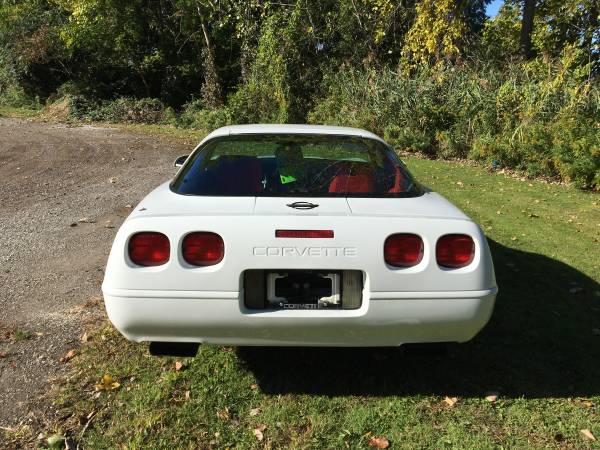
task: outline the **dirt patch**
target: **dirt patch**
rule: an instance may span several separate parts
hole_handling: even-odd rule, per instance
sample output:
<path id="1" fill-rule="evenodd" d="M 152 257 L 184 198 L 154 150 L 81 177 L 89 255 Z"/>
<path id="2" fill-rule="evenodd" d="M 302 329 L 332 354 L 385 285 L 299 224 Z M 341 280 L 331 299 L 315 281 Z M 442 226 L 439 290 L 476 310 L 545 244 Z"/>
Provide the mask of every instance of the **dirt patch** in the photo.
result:
<path id="1" fill-rule="evenodd" d="M 71 111 L 69 101 L 68 99 L 62 99 L 62 100 L 52 103 L 44 107 L 44 108 L 38 117 L 39 121 L 56 122 L 64 122 L 69 120 Z"/>
<path id="2" fill-rule="evenodd" d="M 96 127 L 69 127 L 58 124 L 45 124 L 13 119 L 0 119 L 0 255 L 0 402 L 0 426 L 11 427 L 36 422 L 48 406 L 40 399 L 48 388 L 49 382 L 64 371 L 66 364 L 59 362 L 69 351 L 80 345 L 85 325 L 100 319 L 103 315 L 100 286 L 108 253 L 116 231 L 133 206 L 149 191 L 173 175 L 172 161 L 176 156 L 192 149 L 188 146 L 115 129 Z M 52 119 L 60 118 L 64 110 L 52 112 Z"/>

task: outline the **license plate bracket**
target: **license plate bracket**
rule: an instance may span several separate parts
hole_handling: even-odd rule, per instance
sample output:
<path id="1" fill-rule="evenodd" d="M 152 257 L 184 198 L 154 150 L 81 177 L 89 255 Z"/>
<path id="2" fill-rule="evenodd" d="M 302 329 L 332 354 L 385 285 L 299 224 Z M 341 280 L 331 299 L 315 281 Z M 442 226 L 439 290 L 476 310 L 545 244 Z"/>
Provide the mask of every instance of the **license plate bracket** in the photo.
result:
<path id="1" fill-rule="evenodd" d="M 340 272 L 336 271 L 294 270 L 266 272 L 267 286 L 267 301 L 271 307 L 283 309 L 328 309 L 341 307 L 340 282 Z"/>
<path id="2" fill-rule="evenodd" d="M 360 308 L 362 304 L 364 277 L 363 272 L 358 270 L 296 269 L 250 269 L 243 272 L 243 300 L 245 307 L 251 310 L 283 310 L 352 310 Z"/>

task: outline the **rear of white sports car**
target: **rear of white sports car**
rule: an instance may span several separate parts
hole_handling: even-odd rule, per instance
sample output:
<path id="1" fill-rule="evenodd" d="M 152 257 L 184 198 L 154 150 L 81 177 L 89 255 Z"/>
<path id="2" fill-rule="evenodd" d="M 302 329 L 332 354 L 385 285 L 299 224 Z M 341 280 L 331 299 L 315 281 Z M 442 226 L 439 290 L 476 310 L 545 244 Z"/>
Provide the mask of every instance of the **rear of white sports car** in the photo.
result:
<path id="1" fill-rule="evenodd" d="M 464 342 L 475 336 L 491 317 L 497 289 L 487 241 L 478 226 L 444 198 L 419 186 L 384 142 L 367 132 L 342 128 L 284 126 L 270 127 L 247 126 L 221 129 L 208 136 L 189 157 L 173 181 L 156 188 L 136 208 L 117 233 L 107 265 L 103 289 L 109 319 L 129 340 L 161 343 L 201 343 L 239 345 L 346 346 L 397 346 L 405 343 Z"/>

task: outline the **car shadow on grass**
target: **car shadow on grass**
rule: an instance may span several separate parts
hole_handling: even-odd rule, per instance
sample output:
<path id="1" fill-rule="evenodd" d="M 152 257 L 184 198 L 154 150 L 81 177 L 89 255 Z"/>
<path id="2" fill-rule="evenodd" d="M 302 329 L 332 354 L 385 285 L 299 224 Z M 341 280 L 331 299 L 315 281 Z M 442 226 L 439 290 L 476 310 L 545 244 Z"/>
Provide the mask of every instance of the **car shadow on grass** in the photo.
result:
<path id="1" fill-rule="evenodd" d="M 468 343 L 452 346 L 447 354 L 433 355 L 413 349 L 279 348 L 242 347 L 237 350 L 240 360 L 255 376 L 262 391 L 268 394 L 364 395 L 371 396 L 428 394 L 444 396 L 479 397 L 489 391 L 498 391 L 505 398 L 529 398 L 591 396 L 600 394 L 600 284 L 570 266 L 542 255 L 520 251 L 490 241 L 500 291 L 492 319 L 477 337 Z"/>

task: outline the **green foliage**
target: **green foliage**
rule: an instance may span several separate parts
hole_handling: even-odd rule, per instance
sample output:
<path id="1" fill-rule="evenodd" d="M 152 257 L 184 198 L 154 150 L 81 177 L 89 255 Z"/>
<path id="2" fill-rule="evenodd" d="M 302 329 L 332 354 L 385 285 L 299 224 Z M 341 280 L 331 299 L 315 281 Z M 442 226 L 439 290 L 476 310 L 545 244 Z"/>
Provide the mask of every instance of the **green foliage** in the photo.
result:
<path id="1" fill-rule="evenodd" d="M 600 33 L 598 3 L 594 0 L 546 0 L 537 3 L 533 31 L 534 58 L 526 64 L 519 59 L 522 0 L 506 0 L 496 18 L 487 20 L 484 13 L 487 0 L 402 0 L 294 0 L 290 2 L 223 0 L 122 1 L 118 0 L 7 0 L 0 2 L 0 105 L 37 110 L 45 102 L 49 118 L 131 122 L 166 123 L 207 131 L 224 124 L 259 122 L 323 122 L 355 125 L 375 130 L 399 147 L 433 156 L 500 160 L 504 166 L 522 169 L 531 174 L 571 180 L 582 186 L 597 186 L 598 82 L 600 74 Z"/>
<path id="2" fill-rule="evenodd" d="M 119 98 L 113 101 L 94 102 L 81 95 L 75 95 L 69 94 L 64 97 L 59 98 L 55 103 L 66 103 L 68 118 L 76 120 L 122 123 L 141 123 L 152 124 L 163 123 L 167 117 L 165 107 L 158 99 L 148 98 L 137 99 L 124 97 Z"/>
<path id="3" fill-rule="evenodd" d="M 38 97 L 46 97 L 63 81 L 58 69 L 61 50 L 56 33 L 56 28 L 61 22 L 61 10 L 45 0 L 35 0 L 21 1 L 14 0 L 0 2 L 0 102 L 6 105 L 32 107 L 40 106 Z"/>
<path id="4" fill-rule="evenodd" d="M 519 48 L 520 22 L 520 4 L 510 2 L 506 2 L 501 7 L 496 17 L 492 20 L 486 22 L 482 33 L 481 46 L 485 55 L 486 59 L 491 59 L 496 61 L 500 61 L 510 56 L 517 55 Z"/>
<path id="5" fill-rule="evenodd" d="M 206 108 L 202 100 L 195 100 L 185 105 L 180 115 L 176 118 L 175 123 L 179 126 L 185 128 L 190 128 L 209 132 L 217 128 L 232 124 L 231 113 L 228 107 L 216 108 Z"/>
<path id="6" fill-rule="evenodd" d="M 567 45 L 576 46 L 582 50 L 580 62 L 585 63 L 596 60 L 594 65 L 598 66 L 598 59 L 600 55 L 600 49 L 598 42 L 600 35 L 599 19 L 600 7 L 597 0 L 546 0 L 539 3 L 535 18 L 536 24 L 533 35 L 534 48 L 542 55 L 559 56 Z"/>
<path id="7" fill-rule="evenodd" d="M 491 67 L 473 66 L 424 69 L 410 76 L 390 71 L 344 71 L 329 79 L 327 95 L 318 103 L 308 117 L 311 122 L 346 125 L 366 128 L 383 135 L 390 143 L 403 150 L 423 153 L 436 157 L 468 157 L 484 161 L 498 160 L 502 166 L 522 170 L 533 176 L 542 176 L 574 182 L 579 186 L 600 187 L 600 134 L 598 130 L 600 113 L 600 89 L 584 77 L 568 53 L 562 59 L 540 66 L 537 62 L 513 66 L 507 73 Z"/>
<path id="8" fill-rule="evenodd" d="M 419 65 L 426 65 L 432 62 L 438 62 L 444 59 L 457 59 L 461 53 L 461 45 L 467 29 L 464 12 L 464 3 L 451 0 L 422 0 L 416 4 L 416 20 L 407 35 L 403 53 L 407 61 Z"/>
<path id="9" fill-rule="evenodd" d="M 245 84 L 240 87 L 229 99 L 231 110 L 236 122 L 243 123 L 257 123 L 261 122 L 274 123 L 284 123 L 288 121 L 290 97 L 288 79 L 288 60 L 290 56 L 286 54 L 285 49 L 275 32 L 279 25 L 285 18 L 281 15 L 273 15 L 266 22 L 258 46 L 256 58 Z"/>

